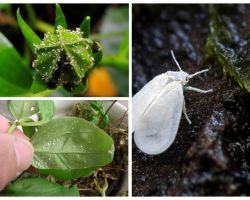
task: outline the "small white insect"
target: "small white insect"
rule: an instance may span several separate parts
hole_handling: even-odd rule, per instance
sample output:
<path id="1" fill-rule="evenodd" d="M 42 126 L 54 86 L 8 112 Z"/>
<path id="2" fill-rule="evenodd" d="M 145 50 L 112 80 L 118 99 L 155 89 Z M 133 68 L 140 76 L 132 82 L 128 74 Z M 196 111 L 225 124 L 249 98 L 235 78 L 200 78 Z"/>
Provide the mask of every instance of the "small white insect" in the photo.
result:
<path id="1" fill-rule="evenodd" d="M 181 69 L 176 59 L 172 50 L 170 51 L 174 60 L 180 71 L 179 72 L 171 71 L 158 75 L 144 86 L 138 93 L 133 96 L 132 103 L 133 110 L 132 121 L 132 129 L 134 133 L 134 140 L 139 149 L 148 154 L 153 155 L 159 154 L 168 149 L 173 142 L 176 136 L 182 111 L 190 125 L 191 123 L 186 112 L 185 102 L 183 93 L 183 89 L 204 93 L 212 92 L 212 89 L 208 90 L 203 90 L 186 85 L 190 79 L 197 75 L 208 71 L 208 69 L 203 70 L 190 75 Z"/>

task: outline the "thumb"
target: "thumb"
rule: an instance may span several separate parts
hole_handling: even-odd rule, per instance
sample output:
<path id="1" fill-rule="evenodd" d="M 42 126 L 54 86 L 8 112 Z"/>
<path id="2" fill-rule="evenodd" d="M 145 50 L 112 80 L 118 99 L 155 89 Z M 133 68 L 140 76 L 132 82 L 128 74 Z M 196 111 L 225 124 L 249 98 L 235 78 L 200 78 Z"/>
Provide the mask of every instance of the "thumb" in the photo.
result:
<path id="1" fill-rule="evenodd" d="M 17 175 L 18 175 L 28 168 L 31 164 L 32 163 L 33 155 L 34 152 L 32 144 L 28 141 L 19 137 L 14 137 L 14 148 L 16 156 L 17 168 Z"/>
<path id="2" fill-rule="evenodd" d="M 31 165 L 33 157 L 33 151 L 34 153 L 33 146 L 28 141 L 22 138 L 13 135 L 5 134 L 0 133 L 0 191 L 10 182 L 16 178 L 16 177 Z"/>

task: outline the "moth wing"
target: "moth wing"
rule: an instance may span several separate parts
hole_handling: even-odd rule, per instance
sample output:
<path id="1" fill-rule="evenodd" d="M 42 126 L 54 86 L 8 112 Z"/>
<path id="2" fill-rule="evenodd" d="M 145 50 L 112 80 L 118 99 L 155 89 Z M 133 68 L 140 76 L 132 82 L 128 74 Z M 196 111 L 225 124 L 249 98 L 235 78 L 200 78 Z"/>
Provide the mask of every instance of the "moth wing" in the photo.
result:
<path id="1" fill-rule="evenodd" d="M 133 96 L 132 103 L 132 113 L 133 111 L 132 120 L 132 132 L 134 132 L 136 126 L 140 120 L 145 110 L 152 102 L 161 92 L 166 86 L 169 82 L 174 81 L 165 74 L 160 74 L 150 81 L 137 93 Z"/>
<path id="2" fill-rule="evenodd" d="M 134 137 L 135 142 L 139 149 L 148 154 L 159 154 L 166 150 L 173 142 L 176 136 L 178 129 L 183 107 L 184 96 L 183 95 L 183 87 L 181 83 L 176 81 L 173 81 L 167 85 L 164 89 L 160 91 L 154 101 L 144 109 L 144 112 L 140 118 L 137 122 L 135 130 Z"/>

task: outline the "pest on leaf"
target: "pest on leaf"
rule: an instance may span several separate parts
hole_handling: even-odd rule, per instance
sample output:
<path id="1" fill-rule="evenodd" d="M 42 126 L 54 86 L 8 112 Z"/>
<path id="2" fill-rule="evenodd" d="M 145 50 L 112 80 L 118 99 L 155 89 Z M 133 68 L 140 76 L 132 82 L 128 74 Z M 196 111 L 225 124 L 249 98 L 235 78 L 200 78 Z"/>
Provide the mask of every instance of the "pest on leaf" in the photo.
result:
<path id="1" fill-rule="evenodd" d="M 157 76 L 145 85 L 138 93 L 134 95 L 132 102 L 133 109 L 132 126 L 132 130 L 134 133 L 134 140 L 138 148 L 144 152 L 151 155 L 159 154 L 168 149 L 173 142 L 176 136 L 182 112 L 190 125 L 191 122 L 187 115 L 186 110 L 183 89 L 204 93 L 212 92 L 212 89 L 207 90 L 203 90 L 189 86 L 186 86 L 190 79 L 197 75 L 208 71 L 208 69 L 199 71 L 193 74 L 189 74 L 183 71 L 176 59 L 172 50 L 171 51 L 172 56 L 180 71 L 168 71 Z"/>

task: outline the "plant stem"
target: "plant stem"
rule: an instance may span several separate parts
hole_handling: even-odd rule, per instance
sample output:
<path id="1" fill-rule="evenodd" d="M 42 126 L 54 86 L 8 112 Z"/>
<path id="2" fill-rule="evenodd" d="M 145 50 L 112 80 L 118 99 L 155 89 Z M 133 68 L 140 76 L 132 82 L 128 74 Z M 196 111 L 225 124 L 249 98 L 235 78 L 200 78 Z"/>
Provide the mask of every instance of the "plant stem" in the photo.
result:
<path id="1" fill-rule="evenodd" d="M 114 100 L 109 107 L 103 116 L 98 123 L 98 126 L 101 124 L 104 118 L 108 113 L 113 106 L 117 101 L 118 100 Z"/>
<path id="2" fill-rule="evenodd" d="M 17 126 L 15 121 L 10 127 L 9 127 L 7 132 L 9 133 L 7 134 L 12 134 L 16 128 Z"/>

